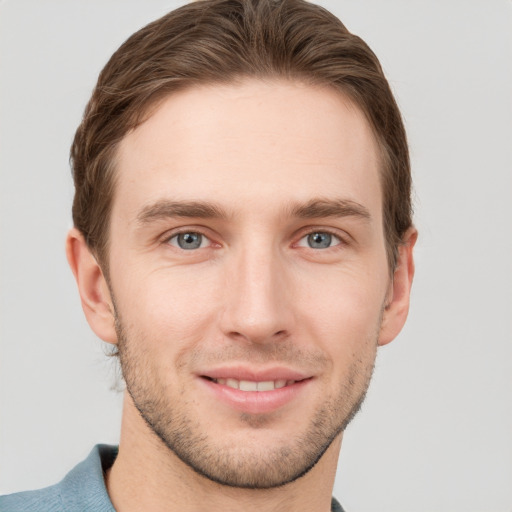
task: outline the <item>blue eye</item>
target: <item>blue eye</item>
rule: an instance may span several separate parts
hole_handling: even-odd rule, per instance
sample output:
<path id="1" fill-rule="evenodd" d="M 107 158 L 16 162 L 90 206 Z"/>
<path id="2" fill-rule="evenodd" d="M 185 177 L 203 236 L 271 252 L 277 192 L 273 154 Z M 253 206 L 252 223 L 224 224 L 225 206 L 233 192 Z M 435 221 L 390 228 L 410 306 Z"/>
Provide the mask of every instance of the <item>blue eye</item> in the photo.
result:
<path id="1" fill-rule="evenodd" d="M 184 232 L 173 236 L 169 239 L 169 243 L 174 246 L 184 250 L 192 250 L 204 247 L 207 245 L 208 240 L 205 236 L 200 233 L 194 232 Z"/>
<path id="2" fill-rule="evenodd" d="M 341 241 L 337 236 L 330 234 L 332 233 L 317 231 L 319 232 L 313 232 L 309 234 L 304 237 L 299 241 L 298 245 L 304 247 L 308 247 L 314 249 L 326 249 L 336 245 L 340 245 Z"/>

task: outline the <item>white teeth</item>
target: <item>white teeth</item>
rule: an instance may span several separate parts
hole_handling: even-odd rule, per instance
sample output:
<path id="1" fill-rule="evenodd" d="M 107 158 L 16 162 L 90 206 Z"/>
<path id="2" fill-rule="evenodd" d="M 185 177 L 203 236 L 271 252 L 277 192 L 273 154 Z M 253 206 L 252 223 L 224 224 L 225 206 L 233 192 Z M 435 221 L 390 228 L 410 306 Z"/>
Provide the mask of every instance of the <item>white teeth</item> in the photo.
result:
<path id="1" fill-rule="evenodd" d="M 241 380 L 239 383 L 239 389 L 243 391 L 257 391 L 258 389 L 258 384 L 257 382 Z"/>
<path id="2" fill-rule="evenodd" d="M 235 389 L 239 389 L 239 381 L 229 378 L 228 380 L 227 378 L 225 384 L 229 387 Z"/>
<path id="3" fill-rule="evenodd" d="M 260 391 L 270 391 L 275 389 L 274 381 L 265 381 L 261 382 L 258 382 L 257 385 L 257 390 Z"/>
<path id="4" fill-rule="evenodd" d="M 254 381 L 240 380 L 240 381 L 232 378 L 222 379 L 224 378 L 213 379 L 217 383 L 234 389 L 238 389 L 242 391 L 247 391 L 251 392 L 258 391 L 270 391 L 294 384 L 296 382 L 293 380 L 288 380 L 264 381 L 258 382 Z"/>

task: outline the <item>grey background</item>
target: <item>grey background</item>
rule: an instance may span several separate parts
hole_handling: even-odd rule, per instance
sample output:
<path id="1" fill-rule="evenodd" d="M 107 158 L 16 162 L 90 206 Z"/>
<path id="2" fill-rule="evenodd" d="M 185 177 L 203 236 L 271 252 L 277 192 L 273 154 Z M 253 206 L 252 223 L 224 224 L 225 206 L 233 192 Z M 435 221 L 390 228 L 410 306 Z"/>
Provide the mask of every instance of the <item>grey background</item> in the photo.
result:
<path id="1" fill-rule="evenodd" d="M 416 223 L 421 233 L 416 253 L 417 269 L 409 323 L 396 341 L 380 350 L 375 377 L 363 410 L 346 431 L 334 493 L 349 511 L 408 512 L 510 512 L 512 508 L 512 239 L 511 235 L 512 107 L 512 2 L 504 0 L 429 1 L 411 0 L 321 1 L 352 30 L 363 37 L 379 56 L 403 111 L 409 133 L 416 188 Z M 117 442 L 122 396 L 111 389 L 116 372 L 84 320 L 73 279 L 65 261 L 64 240 L 70 221 L 72 186 L 68 163 L 69 145 L 99 71 L 116 47 L 134 31 L 182 2 L 165 1 L 5 0 L 0 3 L 0 461 L 0 493 L 54 484 L 98 442 Z"/>

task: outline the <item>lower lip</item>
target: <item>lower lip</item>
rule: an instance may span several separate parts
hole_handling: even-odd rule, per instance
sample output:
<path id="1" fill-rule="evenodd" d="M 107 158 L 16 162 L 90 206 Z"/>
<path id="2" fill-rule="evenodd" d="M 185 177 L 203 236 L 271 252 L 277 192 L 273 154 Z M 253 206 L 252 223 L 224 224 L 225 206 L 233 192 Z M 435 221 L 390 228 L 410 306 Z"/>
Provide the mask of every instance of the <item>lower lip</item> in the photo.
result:
<path id="1" fill-rule="evenodd" d="M 299 394 L 302 394 L 311 381 L 311 379 L 306 379 L 284 387 L 269 391 L 243 391 L 219 384 L 205 378 L 201 377 L 200 380 L 217 399 L 238 411 L 250 414 L 260 414 L 271 413 L 288 404 L 297 398 Z"/>

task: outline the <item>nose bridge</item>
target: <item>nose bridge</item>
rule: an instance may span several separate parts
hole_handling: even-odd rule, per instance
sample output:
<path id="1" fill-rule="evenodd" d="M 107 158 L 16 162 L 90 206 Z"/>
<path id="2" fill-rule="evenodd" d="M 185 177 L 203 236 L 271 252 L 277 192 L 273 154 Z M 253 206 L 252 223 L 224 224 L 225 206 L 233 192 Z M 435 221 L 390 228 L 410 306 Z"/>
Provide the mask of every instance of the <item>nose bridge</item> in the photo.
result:
<path id="1" fill-rule="evenodd" d="M 223 323 L 223 329 L 226 335 L 241 337 L 251 342 L 264 343 L 272 340 L 277 336 L 283 336 L 289 332 L 290 326 L 291 311 L 287 296 L 289 291 L 284 264 L 277 248 L 272 245 L 268 240 L 264 243 L 253 240 L 252 243 L 245 244 L 232 254 L 231 263 L 227 280 L 226 300 Z"/>

